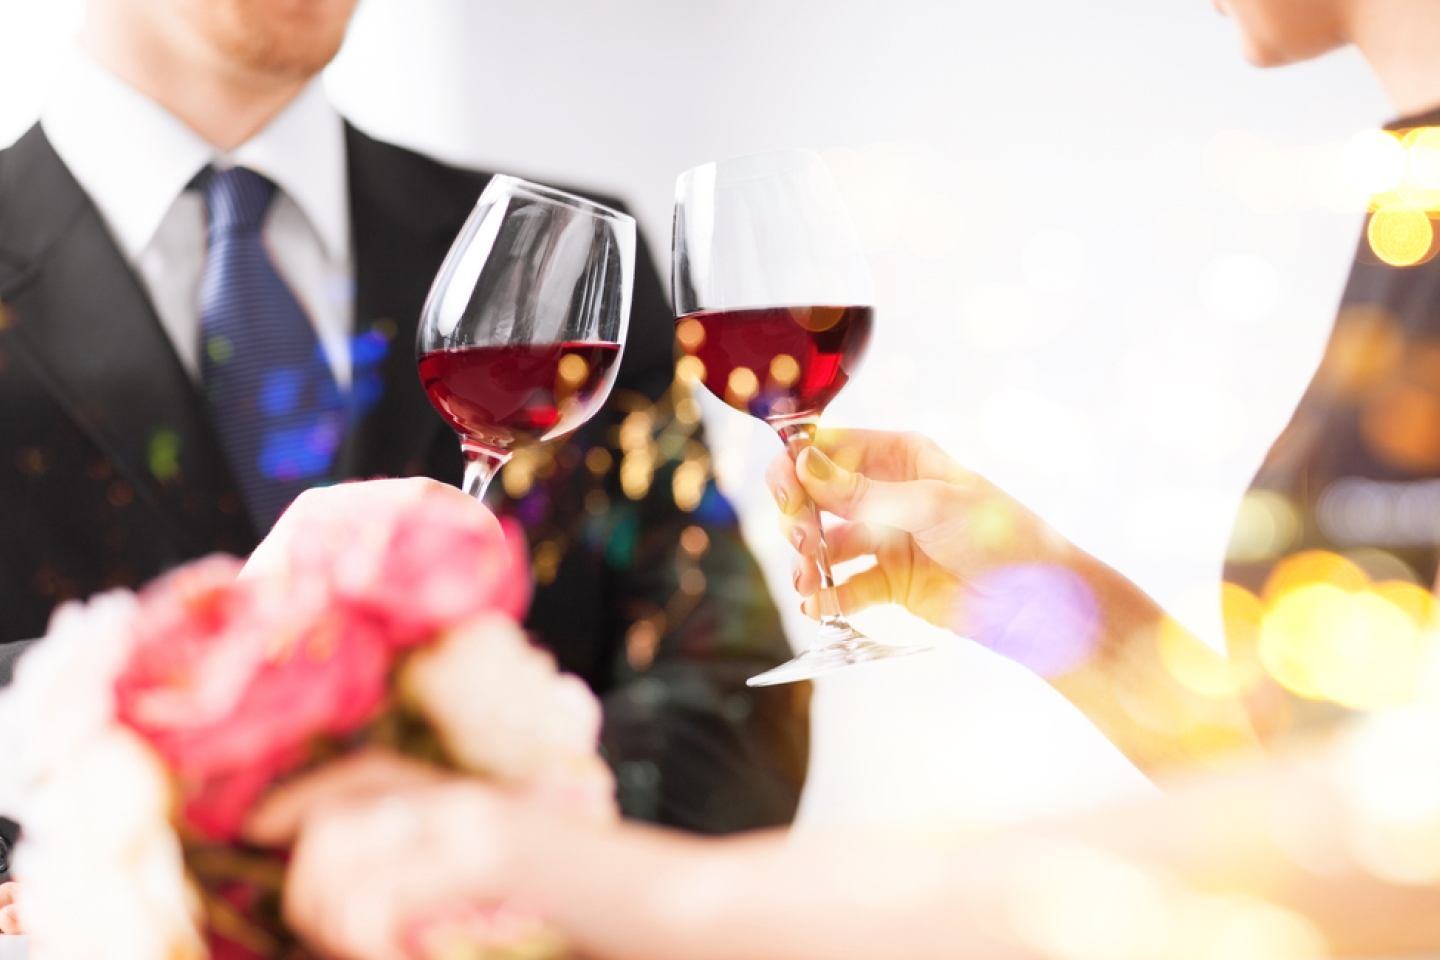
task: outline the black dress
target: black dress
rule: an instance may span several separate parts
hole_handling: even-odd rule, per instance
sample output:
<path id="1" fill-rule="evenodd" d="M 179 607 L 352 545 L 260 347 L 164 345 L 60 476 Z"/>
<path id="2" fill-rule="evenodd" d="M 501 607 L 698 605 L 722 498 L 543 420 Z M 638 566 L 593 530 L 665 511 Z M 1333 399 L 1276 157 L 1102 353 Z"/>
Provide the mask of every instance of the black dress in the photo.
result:
<path id="1" fill-rule="evenodd" d="M 1411 191 L 1374 198 L 1324 358 L 1302 400 L 1256 476 L 1236 524 L 1225 579 L 1263 598 L 1278 565 L 1306 551 L 1325 551 L 1348 560 L 1374 583 L 1403 579 L 1430 589 L 1435 581 L 1440 540 L 1440 256 L 1440 241 L 1432 227 L 1440 191 L 1428 198 Z M 1378 210 L 1408 201 L 1428 207 L 1432 226 L 1429 250 L 1408 266 L 1386 261 L 1384 236 L 1376 236 Z M 1273 709 L 1261 710 L 1262 726 L 1298 727 L 1335 718 L 1344 711 L 1300 698 L 1289 698 L 1278 720 Z M 1388 128 L 1406 143 L 1427 128 L 1440 126 L 1440 109 L 1390 124 Z M 1229 629 L 1232 658 L 1253 656 L 1253 630 Z M 1272 690 L 1270 708 L 1279 701 Z M 1419 206 L 1410 213 L 1419 221 Z"/>

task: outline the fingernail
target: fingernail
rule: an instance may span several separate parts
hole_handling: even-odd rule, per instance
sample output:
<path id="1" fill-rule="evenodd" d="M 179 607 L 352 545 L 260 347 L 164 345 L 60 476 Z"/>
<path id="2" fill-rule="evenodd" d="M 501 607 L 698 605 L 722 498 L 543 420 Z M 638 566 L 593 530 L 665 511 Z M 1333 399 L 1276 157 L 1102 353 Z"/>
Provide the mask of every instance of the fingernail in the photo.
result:
<path id="1" fill-rule="evenodd" d="M 834 471 L 834 467 L 831 461 L 817 449 L 810 448 L 806 457 L 805 470 L 814 478 L 822 481 L 830 479 Z"/>
<path id="2" fill-rule="evenodd" d="M 796 549 L 800 549 L 803 545 L 805 538 L 805 534 L 802 528 L 797 527 L 792 530 L 790 537 Z"/>
<path id="3" fill-rule="evenodd" d="M 799 569 L 797 569 L 792 572 L 792 582 L 794 589 L 799 590 L 799 582 L 801 577 L 801 573 Z"/>
<path id="4" fill-rule="evenodd" d="M 777 487 L 774 491 L 774 496 L 782 512 L 786 512 L 788 505 L 788 496 L 783 488 Z"/>

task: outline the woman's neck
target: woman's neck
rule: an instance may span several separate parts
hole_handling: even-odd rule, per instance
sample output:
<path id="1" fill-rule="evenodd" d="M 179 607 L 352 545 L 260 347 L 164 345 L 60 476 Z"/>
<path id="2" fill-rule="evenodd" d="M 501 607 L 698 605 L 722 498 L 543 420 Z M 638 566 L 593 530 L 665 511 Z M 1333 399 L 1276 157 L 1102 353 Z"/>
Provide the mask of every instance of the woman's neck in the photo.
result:
<path id="1" fill-rule="evenodd" d="M 1440 106 L 1440 4 L 1433 0 L 1352 0 L 1349 12 L 1349 36 L 1375 72 L 1399 117 L 1412 116 Z"/>

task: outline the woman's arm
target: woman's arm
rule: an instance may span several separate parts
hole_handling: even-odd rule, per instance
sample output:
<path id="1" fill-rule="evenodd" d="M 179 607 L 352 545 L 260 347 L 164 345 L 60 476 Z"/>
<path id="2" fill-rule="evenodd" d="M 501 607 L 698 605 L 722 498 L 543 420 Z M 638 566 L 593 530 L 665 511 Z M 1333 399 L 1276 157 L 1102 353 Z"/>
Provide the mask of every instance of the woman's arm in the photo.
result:
<path id="1" fill-rule="evenodd" d="M 295 852 L 285 900 L 291 923 L 320 947 L 342 957 L 403 958 L 407 929 L 455 901 L 500 902 L 550 918 L 592 960 L 936 960 L 967 956 L 1153 958 L 1244 956 L 1400 956 L 1440 945 L 1440 895 L 1434 886 L 1385 882 L 1350 853 L 1358 815 L 1329 775 L 1311 759 L 1278 766 L 1254 766 L 1175 785 L 1168 797 L 1074 820 L 1045 824 L 977 841 L 868 836 L 756 834 L 736 839 L 704 840 L 641 826 L 598 827 L 524 803 L 471 781 L 453 781 L 309 811 Z"/>
<path id="2" fill-rule="evenodd" d="M 772 461 L 767 479 L 782 512 L 781 528 L 798 550 L 793 578 L 810 614 L 817 615 L 818 574 L 813 560 L 819 537 L 813 505 L 844 520 L 825 532 L 832 561 L 874 557 L 876 564 L 838 587 L 841 608 L 848 612 L 879 603 L 897 602 L 930 621 L 969 637 L 1039 673 L 1088 716 L 1136 764 L 1152 775 L 1256 742 L 1224 658 L 1175 623 L 1135 584 L 1060 536 L 1024 506 L 976 474 L 964 469 L 932 442 L 919 435 L 861 431 L 822 431 L 814 448 L 804 451 L 795 465 L 786 454 Z"/>
<path id="3" fill-rule="evenodd" d="M 1169 958 L 1192 956 L 1400 956 L 1440 946 L 1440 895 L 1433 886 L 1400 886 L 1384 882 L 1357 866 L 1345 847 L 1348 814 L 1332 786 L 1291 768 L 1241 773 L 1179 790 L 1171 799 L 965 845 L 944 846 L 879 838 L 798 838 L 786 843 L 778 834 L 730 842 L 701 843 L 634 827 L 605 833 L 547 828 L 529 834 L 517 886 L 569 932 L 586 955 L 605 960 L 837 960 L 1086 956 Z M 1305 838 L 1284 835 L 1286 817 L 1305 824 Z"/>

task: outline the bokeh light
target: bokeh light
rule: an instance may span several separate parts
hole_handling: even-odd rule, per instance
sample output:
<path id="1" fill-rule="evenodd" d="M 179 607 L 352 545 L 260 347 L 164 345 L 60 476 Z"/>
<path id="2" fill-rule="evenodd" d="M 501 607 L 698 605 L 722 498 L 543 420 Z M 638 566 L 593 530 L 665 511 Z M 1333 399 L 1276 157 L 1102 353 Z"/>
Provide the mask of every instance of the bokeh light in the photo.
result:
<path id="1" fill-rule="evenodd" d="M 1417 339 L 1406 343 L 1402 364 L 1389 376 L 1377 383 L 1361 405 L 1360 422 L 1362 437 L 1371 453 L 1387 464 L 1424 475 L 1440 467 L 1440 340 Z"/>
<path id="2" fill-rule="evenodd" d="M 1390 191 L 1398 185 L 1406 170 L 1407 158 L 1400 141 L 1392 134 L 1382 130 L 1373 129 L 1362 131 L 1353 136 L 1346 145 L 1343 160 L 1346 175 L 1356 187 L 1372 195 Z"/>
<path id="3" fill-rule="evenodd" d="M 1346 839 L 1351 856 L 1369 873 L 1390 883 L 1417 885 L 1440 882 L 1440 767 L 1419 760 L 1440 752 L 1440 705 L 1430 701 L 1379 711 L 1358 719 L 1342 736 L 1331 761 L 1331 774 L 1347 801 L 1350 815 Z"/>
<path id="4" fill-rule="evenodd" d="M 1286 558 L 1273 570 L 1264 591 L 1265 609 L 1259 635 L 1259 657 L 1268 673 L 1285 688 L 1305 698 L 1330 701 L 1353 709 L 1372 709 L 1408 702 L 1415 698 L 1424 666 L 1433 651 L 1433 634 L 1436 624 L 1434 600 L 1420 587 L 1404 582 L 1374 583 L 1354 561 L 1325 551 L 1310 551 Z"/>
<path id="5" fill-rule="evenodd" d="M 1406 346 L 1404 334 L 1392 314 L 1381 308 L 1362 304 L 1344 308 L 1338 317 L 1322 364 L 1316 376 L 1318 381 L 1337 393 L 1342 399 L 1353 400 L 1362 397 L 1387 378 L 1402 362 Z"/>
<path id="6" fill-rule="evenodd" d="M 1196 642 L 1190 631 L 1169 616 L 1164 616 L 1158 628 L 1158 648 L 1161 659 L 1168 673 L 1190 690 L 1210 698 L 1225 698 L 1237 696 L 1242 688 L 1235 673 L 1226 659 L 1216 656 L 1206 648 Z"/>
<path id="7" fill-rule="evenodd" d="M 1410 176 L 1421 185 L 1433 190 L 1440 190 L 1440 128 L 1430 127 L 1423 127 L 1412 130 L 1406 139 Z"/>
<path id="8" fill-rule="evenodd" d="M 957 612 L 956 631 L 1043 677 L 1057 677 L 1078 667 L 1091 657 L 1101 632 L 1099 604 L 1083 577 L 1058 564 L 1034 563 L 1003 566 L 980 575 L 962 595 Z M 1011 537 L 1007 523 L 988 537 L 982 529 L 977 539 L 1003 543 Z"/>
<path id="9" fill-rule="evenodd" d="M 1161 955 L 1169 934 L 1170 918 L 1165 896 L 1157 883 L 1144 870 L 1115 855 L 1080 846 L 1050 844 L 1038 846 L 1011 868 L 1008 887 L 1008 919 L 1021 940 L 1044 956 L 1064 960 L 1143 960 Z"/>
<path id="10" fill-rule="evenodd" d="M 1393 266 L 1410 266 L 1425 259 L 1431 248 L 1434 234 L 1428 214 L 1403 200 L 1386 204 L 1373 214 L 1367 228 L 1367 236 L 1372 249 L 1380 259 Z"/>
<path id="11" fill-rule="evenodd" d="M 1252 563 L 1276 558 L 1289 549 L 1300 533 L 1301 523 L 1299 513 L 1288 498 L 1276 492 L 1258 489 L 1247 492 L 1237 511 L 1231 538 L 1227 551 L 1227 560 L 1237 563 Z"/>
<path id="12" fill-rule="evenodd" d="M 1036 842 L 1009 869 L 1006 886 L 1006 917 L 1015 936 L 1030 949 L 1051 960 L 1281 960 L 1319 960 L 1329 955 L 1323 937 L 1311 921 L 1294 911 L 1253 895 L 1199 893 L 1167 876 L 1109 852 L 1072 843 Z"/>
<path id="13" fill-rule="evenodd" d="M 1372 593 L 1350 593 L 1325 584 L 1312 584 L 1287 593 L 1267 612 L 1261 636 L 1261 657 L 1271 674 L 1291 691 L 1312 699 L 1324 699 L 1361 710 L 1402 701 L 1414 692 L 1413 683 L 1421 652 L 1419 628 L 1403 611 Z"/>
<path id="14" fill-rule="evenodd" d="M 179 478 L 181 472 L 179 458 L 181 443 L 179 434 L 170 429 L 160 429 L 153 432 L 149 441 L 147 462 L 152 475 L 162 483 L 168 483 Z"/>
<path id="15" fill-rule="evenodd" d="M 1440 542 L 1440 479 L 1411 482 L 1379 482 L 1360 477 L 1342 477 L 1325 488 L 1317 503 L 1316 520 L 1321 530 L 1333 543 L 1343 546 L 1362 544 L 1376 547 L 1425 546 Z"/>
<path id="16" fill-rule="evenodd" d="M 1310 144 L 1287 149 L 1249 131 L 1231 130 L 1215 135 L 1207 145 L 1202 158 L 1206 177 L 1221 191 L 1236 197 L 1252 212 L 1272 216 L 1299 210 L 1347 212 L 1365 210 L 1371 191 L 1357 184 L 1349 171 L 1351 150 L 1344 144 Z M 1366 157 L 1360 156 L 1354 162 L 1362 181 L 1368 168 Z"/>

